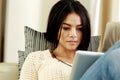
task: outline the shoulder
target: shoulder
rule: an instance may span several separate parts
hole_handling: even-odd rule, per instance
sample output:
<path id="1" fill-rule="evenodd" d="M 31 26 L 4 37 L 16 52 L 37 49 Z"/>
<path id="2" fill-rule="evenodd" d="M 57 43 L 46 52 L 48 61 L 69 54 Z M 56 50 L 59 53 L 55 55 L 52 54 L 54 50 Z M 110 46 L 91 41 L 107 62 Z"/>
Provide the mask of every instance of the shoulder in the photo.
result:
<path id="1" fill-rule="evenodd" d="M 44 50 L 46 51 L 39 51 L 31 52 L 27 57 L 25 60 L 25 64 L 28 64 L 26 65 L 30 64 L 34 64 L 34 65 L 36 68 L 37 70 L 44 62 L 45 61 L 51 57 L 50 55 L 51 55 L 49 50 Z"/>
<path id="2" fill-rule="evenodd" d="M 50 51 L 49 50 L 45 50 L 43 51 L 38 51 L 32 52 L 28 55 L 35 55 L 39 56 L 42 55 L 46 55 L 50 54 Z"/>
<path id="3" fill-rule="evenodd" d="M 43 51 L 39 51 L 31 52 L 28 56 L 28 58 L 31 58 L 34 59 L 32 58 L 37 59 L 43 59 L 50 56 L 51 55 L 49 50 L 45 50 Z"/>

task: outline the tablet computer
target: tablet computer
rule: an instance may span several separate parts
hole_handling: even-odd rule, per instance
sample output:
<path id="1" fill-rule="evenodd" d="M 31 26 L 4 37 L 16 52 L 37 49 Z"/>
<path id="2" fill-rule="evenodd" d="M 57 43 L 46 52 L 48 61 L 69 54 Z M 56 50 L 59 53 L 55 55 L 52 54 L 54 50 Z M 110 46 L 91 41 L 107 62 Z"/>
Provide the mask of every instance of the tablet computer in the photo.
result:
<path id="1" fill-rule="evenodd" d="M 101 52 L 85 51 L 81 51 L 79 50 L 77 51 L 76 52 L 75 57 L 73 63 L 72 72 L 71 70 L 70 80 L 80 80 L 80 79 L 82 76 L 86 71 L 99 57 L 103 55 L 103 53 Z"/>

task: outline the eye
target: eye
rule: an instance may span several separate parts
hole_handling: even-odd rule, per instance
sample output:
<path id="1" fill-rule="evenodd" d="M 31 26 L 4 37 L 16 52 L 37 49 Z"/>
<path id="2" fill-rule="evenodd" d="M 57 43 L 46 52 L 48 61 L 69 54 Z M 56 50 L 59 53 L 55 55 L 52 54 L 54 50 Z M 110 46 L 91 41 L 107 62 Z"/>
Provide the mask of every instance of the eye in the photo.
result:
<path id="1" fill-rule="evenodd" d="M 63 30 L 69 30 L 71 28 L 67 27 L 62 27 Z"/>
<path id="2" fill-rule="evenodd" d="M 77 30 L 82 31 L 83 28 L 82 27 L 78 27 Z"/>

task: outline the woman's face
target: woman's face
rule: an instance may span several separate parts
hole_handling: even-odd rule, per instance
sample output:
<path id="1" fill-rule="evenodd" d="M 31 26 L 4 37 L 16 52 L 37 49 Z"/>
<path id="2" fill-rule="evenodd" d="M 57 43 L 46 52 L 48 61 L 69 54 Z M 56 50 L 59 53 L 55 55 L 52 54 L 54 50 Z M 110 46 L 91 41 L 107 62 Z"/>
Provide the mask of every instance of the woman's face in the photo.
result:
<path id="1" fill-rule="evenodd" d="M 79 15 L 75 13 L 70 13 L 63 22 L 59 31 L 58 37 L 59 41 L 58 47 L 59 46 L 60 46 L 64 48 L 64 49 L 71 50 L 76 50 L 80 43 L 82 39 L 82 33 L 81 28 L 82 30 L 82 24 L 81 19 Z"/>

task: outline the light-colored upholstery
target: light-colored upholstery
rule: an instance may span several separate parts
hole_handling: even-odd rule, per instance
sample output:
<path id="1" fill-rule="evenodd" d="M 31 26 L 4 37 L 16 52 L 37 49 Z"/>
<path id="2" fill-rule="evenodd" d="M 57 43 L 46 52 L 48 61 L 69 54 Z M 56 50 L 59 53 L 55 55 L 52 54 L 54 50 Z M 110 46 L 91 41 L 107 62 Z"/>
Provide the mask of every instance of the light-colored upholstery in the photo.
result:
<path id="1" fill-rule="evenodd" d="M 101 49 L 102 52 L 104 52 L 108 50 L 116 41 L 120 40 L 120 22 L 108 22 L 106 26 L 105 34 L 103 39 L 103 43 Z"/>
<path id="2" fill-rule="evenodd" d="M 18 67 L 17 63 L 0 63 L 0 80 L 18 80 Z"/>

